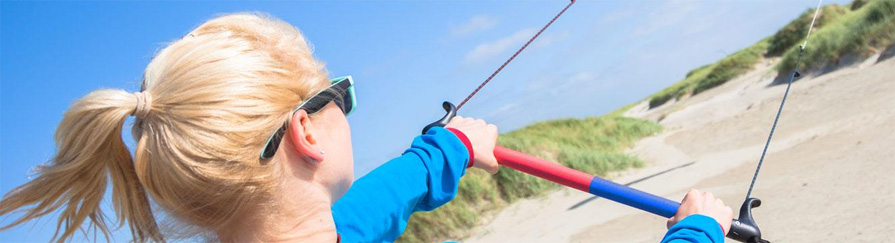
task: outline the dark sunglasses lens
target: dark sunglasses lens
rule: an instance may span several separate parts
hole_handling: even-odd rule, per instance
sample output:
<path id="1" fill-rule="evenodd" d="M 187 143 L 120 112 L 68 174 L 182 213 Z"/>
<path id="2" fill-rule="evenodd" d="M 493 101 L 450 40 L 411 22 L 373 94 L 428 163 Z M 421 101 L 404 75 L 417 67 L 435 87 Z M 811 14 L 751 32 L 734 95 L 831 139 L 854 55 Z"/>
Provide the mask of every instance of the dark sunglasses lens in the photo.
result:
<path id="1" fill-rule="evenodd" d="M 351 112 L 353 108 L 354 102 L 351 95 L 347 89 L 340 92 L 341 99 L 338 99 L 341 104 L 340 105 L 344 114 L 347 114 Z"/>
<path id="2" fill-rule="evenodd" d="M 333 100 L 336 104 L 342 111 L 346 115 L 350 112 L 353 107 L 353 101 L 350 92 L 350 86 L 346 86 L 347 82 L 345 83 L 340 83 L 335 86 L 331 89 L 333 97 Z"/>
<path id="3" fill-rule="evenodd" d="M 277 151 L 280 143 L 281 143 L 286 127 L 282 126 L 277 130 L 273 136 L 267 144 L 261 154 L 261 159 L 267 159 L 273 157 Z"/>
<path id="4" fill-rule="evenodd" d="M 267 159 L 273 157 L 276 152 L 277 149 L 279 144 L 280 139 L 274 139 L 269 142 L 265 148 L 261 156 L 261 159 Z"/>

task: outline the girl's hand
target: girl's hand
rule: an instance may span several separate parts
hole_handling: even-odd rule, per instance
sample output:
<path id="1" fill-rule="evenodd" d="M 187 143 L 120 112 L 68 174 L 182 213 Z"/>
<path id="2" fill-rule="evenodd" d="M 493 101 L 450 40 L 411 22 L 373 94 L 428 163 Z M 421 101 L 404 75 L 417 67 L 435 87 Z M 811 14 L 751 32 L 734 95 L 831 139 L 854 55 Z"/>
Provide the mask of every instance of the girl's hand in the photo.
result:
<path id="1" fill-rule="evenodd" d="M 712 218 L 719 223 L 725 236 L 730 229 L 733 215 L 732 213 L 732 209 L 724 204 L 720 199 L 715 198 L 713 194 L 708 192 L 701 192 L 695 189 L 691 189 L 687 194 L 683 200 L 680 207 L 675 215 L 667 221 L 667 227 L 670 228 L 675 224 L 688 216 L 695 214 L 701 214 Z"/>
<path id="2" fill-rule="evenodd" d="M 493 153 L 496 145 L 498 134 L 496 125 L 492 124 L 488 124 L 484 121 L 479 119 L 467 118 L 456 116 L 444 127 L 457 129 L 467 136 L 473 148 L 474 158 L 473 167 L 482 169 L 492 174 L 496 173 L 499 168 L 497 161 Z"/>

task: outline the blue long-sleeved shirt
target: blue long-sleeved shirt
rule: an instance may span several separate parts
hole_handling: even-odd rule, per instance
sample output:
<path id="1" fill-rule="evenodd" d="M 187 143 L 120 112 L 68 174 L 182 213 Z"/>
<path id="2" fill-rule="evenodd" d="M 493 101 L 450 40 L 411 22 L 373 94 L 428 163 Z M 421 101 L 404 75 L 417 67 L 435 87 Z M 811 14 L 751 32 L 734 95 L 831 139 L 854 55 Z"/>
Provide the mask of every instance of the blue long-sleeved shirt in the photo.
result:
<path id="1" fill-rule="evenodd" d="M 461 140 L 450 131 L 439 127 L 433 127 L 427 134 L 416 137 L 402 156 L 391 160 L 356 181 L 346 194 L 331 207 L 337 230 L 343 242 L 393 242 L 403 233 L 410 215 L 415 212 L 432 210 L 452 200 L 456 196 L 459 180 L 464 175 L 469 159 L 469 151 Z M 699 242 L 719 243 L 724 241 L 724 236 L 714 219 L 701 215 L 692 215 L 674 225 L 664 237 L 662 243 Z"/>
<path id="2" fill-rule="evenodd" d="M 718 222 L 712 218 L 704 215 L 697 214 L 693 214 L 680 221 L 671 227 L 666 234 L 661 242 L 664 243 L 721 243 L 725 240 L 723 232 L 720 227 Z"/>
<path id="3" fill-rule="evenodd" d="M 410 148 L 405 151 L 403 155 L 387 162 L 356 181 L 346 194 L 332 206 L 333 216 L 337 230 L 343 242 L 391 242 L 396 240 L 404 230 L 411 214 L 420 211 L 430 211 L 452 200 L 456 194 L 460 178 L 464 175 L 469 158 L 469 152 L 463 142 L 449 130 L 439 127 L 433 127 L 426 134 L 416 137 L 413 141 Z"/>

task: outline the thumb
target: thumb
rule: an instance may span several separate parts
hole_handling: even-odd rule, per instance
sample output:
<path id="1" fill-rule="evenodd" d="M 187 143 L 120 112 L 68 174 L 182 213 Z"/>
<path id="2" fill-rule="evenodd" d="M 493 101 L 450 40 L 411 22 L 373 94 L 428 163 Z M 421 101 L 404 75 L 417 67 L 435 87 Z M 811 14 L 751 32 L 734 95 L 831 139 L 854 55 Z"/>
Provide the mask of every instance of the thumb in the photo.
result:
<path id="1" fill-rule="evenodd" d="M 499 170 L 499 165 L 496 158 L 493 154 L 494 153 L 488 153 L 487 155 L 482 158 L 477 157 L 476 160 L 478 160 L 476 163 L 480 169 L 482 169 L 491 174 L 496 174 Z"/>

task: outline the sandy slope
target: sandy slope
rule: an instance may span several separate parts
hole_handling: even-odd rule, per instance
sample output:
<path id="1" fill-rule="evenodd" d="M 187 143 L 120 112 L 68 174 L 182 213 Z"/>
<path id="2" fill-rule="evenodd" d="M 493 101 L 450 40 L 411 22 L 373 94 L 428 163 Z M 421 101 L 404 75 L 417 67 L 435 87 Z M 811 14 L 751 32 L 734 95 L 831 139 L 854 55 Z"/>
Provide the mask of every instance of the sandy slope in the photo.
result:
<path id="1" fill-rule="evenodd" d="M 765 202 L 753 212 L 766 238 L 775 242 L 891 242 L 891 232 L 895 231 L 895 175 L 895 116 L 895 59 L 877 63 L 875 57 L 862 64 L 819 76 L 804 78 L 794 85 L 753 194 Z M 640 141 L 631 151 L 647 161 L 647 167 L 618 174 L 615 181 L 622 183 L 636 182 L 631 186 L 678 201 L 689 188 L 694 187 L 712 191 L 736 209 L 742 201 L 786 85 L 768 87 L 775 75 L 770 61 L 758 65 L 756 70 L 713 90 L 650 110 L 643 105 L 634 108 L 626 115 L 651 119 L 663 117 L 664 133 Z M 492 222 L 478 229 L 468 242 L 658 242 L 665 230 L 664 219 L 576 191 L 564 189 L 540 198 L 521 201 L 500 212 Z"/>

